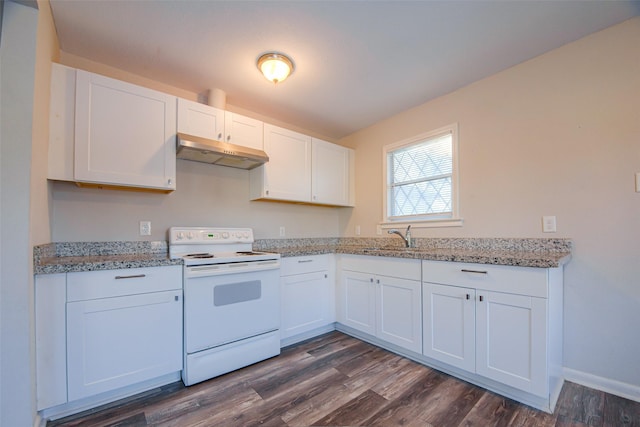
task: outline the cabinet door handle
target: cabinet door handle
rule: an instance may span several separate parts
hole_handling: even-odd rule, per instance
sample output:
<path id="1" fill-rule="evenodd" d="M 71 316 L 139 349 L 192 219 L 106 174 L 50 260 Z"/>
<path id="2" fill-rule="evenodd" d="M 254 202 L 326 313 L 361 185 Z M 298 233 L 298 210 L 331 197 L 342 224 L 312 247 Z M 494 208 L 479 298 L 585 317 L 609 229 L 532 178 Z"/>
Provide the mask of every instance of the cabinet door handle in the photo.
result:
<path id="1" fill-rule="evenodd" d="M 313 260 L 312 259 L 308 259 L 306 260 L 298 260 L 298 263 L 306 263 L 313 262 Z"/>
<path id="2" fill-rule="evenodd" d="M 461 272 L 470 273 L 482 274 L 486 274 L 488 273 L 487 271 L 475 270 L 465 269 L 461 269 Z"/>
<path id="3" fill-rule="evenodd" d="M 220 133 L 219 132 L 218 137 L 219 140 L 222 139 L 222 133 Z"/>
<path id="4" fill-rule="evenodd" d="M 370 278 L 370 282 L 373 283 L 374 279 L 372 278 Z"/>
<path id="5" fill-rule="evenodd" d="M 479 301 L 482 302 L 483 302 L 483 297 L 481 294 L 479 297 Z"/>
<path id="6" fill-rule="evenodd" d="M 470 294 L 467 293 L 466 296 L 466 300 L 469 300 L 470 298 Z"/>
<path id="7" fill-rule="evenodd" d="M 328 278 L 328 275 L 326 274 L 324 274 L 324 278 Z"/>
<path id="8" fill-rule="evenodd" d="M 231 135 L 228 135 L 227 137 L 227 141 L 230 141 L 231 139 Z"/>
<path id="9" fill-rule="evenodd" d="M 139 274 L 135 275 L 119 276 L 115 276 L 116 281 L 117 280 L 124 279 L 138 278 L 142 278 L 146 277 L 146 274 Z"/>

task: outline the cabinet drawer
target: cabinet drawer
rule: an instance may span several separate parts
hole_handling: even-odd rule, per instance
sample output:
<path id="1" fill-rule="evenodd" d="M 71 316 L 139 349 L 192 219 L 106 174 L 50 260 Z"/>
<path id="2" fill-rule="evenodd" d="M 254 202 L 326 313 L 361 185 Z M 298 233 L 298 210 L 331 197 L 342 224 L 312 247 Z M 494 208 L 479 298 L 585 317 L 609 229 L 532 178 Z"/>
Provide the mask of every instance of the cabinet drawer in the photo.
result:
<path id="1" fill-rule="evenodd" d="M 312 255 L 310 256 L 303 256 L 289 257 L 281 259 L 281 276 L 284 276 L 302 274 L 312 272 L 330 270 L 330 255 Z"/>
<path id="2" fill-rule="evenodd" d="M 139 268 L 67 273 L 67 302 L 130 295 L 169 290 L 182 289 L 182 266 L 169 266 L 165 267 Z"/>
<path id="3" fill-rule="evenodd" d="M 340 255 L 340 266 L 341 270 L 358 271 L 374 275 L 378 275 L 415 280 L 420 280 L 421 274 L 421 265 L 420 260 L 386 257 L 351 255 Z"/>
<path id="4" fill-rule="evenodd" d="M 423 261 L 422 280 L 426 282 L 468 287 L 478 289 L 533 296 L 547 298 L 548 294 L 547 278 L 549 270 L 542 268 L 505 266 L 468 263 L 445 262 L 437 261 Z"/>

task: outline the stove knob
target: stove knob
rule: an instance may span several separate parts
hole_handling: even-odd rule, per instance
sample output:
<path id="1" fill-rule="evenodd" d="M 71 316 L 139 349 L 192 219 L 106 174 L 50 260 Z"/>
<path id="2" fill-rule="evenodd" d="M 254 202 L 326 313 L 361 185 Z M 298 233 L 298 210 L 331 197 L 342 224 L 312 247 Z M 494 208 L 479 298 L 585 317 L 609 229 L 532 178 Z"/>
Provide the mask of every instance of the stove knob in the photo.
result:
<path id="1" fill-rule="evenodd" d="M 182 232 L 178 232 L 176 236 L 177 241 L 178 240 L 182 240 L 184 237 L 184 233 Z"/>
<path id="2" fill-rule="evenodd" d="M 187 238 L 191 240 L 191 238 L 192 240 L 194 236 L 192 232 L 190 232 L 187 234 Z"/>
<path id="3" fill-rule="evenodd" d="M 229 237 L 229 233 L 227 232 L 223 232 L 222 234 L 222 238 L 224 239 L 228 239 Z"/>

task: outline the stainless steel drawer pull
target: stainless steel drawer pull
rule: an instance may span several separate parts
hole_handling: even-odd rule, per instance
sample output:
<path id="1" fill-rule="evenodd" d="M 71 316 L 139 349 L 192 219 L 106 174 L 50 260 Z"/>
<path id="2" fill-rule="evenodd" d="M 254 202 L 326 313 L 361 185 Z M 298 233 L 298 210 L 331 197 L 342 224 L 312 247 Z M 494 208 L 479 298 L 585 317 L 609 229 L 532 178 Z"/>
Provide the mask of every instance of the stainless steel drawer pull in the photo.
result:
<path id="1" fill-rule="evenodd" d="M 144 274 L 139 274 L 137 275 L 119 276 L 115 276 L 116 281 L 117 280 L 124 279 L 139 278 L 143 278 L 147 276 Z"/>
<path id="2" fill-rule="evenodd" d="M 461 269 L 461 272 L 470 273 L 482 274 L 486 274 L 488 273 L 487 271 L 473 270 L 465 269 Z"/>
<path id="3" fill-rule="evenodd" d="M 308 259 L 306 260 L 298 260 L 298 263 L 306 263 L 313 262 L 313 260 L 312 259 Z"/>

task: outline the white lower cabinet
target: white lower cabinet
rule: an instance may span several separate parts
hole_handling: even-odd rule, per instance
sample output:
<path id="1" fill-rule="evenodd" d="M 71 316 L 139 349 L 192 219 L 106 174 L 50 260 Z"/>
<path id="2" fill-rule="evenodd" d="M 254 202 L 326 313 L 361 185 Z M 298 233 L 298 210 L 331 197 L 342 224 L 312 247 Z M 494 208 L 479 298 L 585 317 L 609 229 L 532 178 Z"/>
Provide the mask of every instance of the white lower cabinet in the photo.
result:
<path id="1" fill-rule="evenodd" d="M 424 355 L 463 369 L 469 371 L 475 371 L 475 339 L 476 324 L 475 317 L 475 290 L 453 286 L 447 286 L 429 283 L 423 283 L 423 351 Z"/>
<path id="2" fill-rule="evenodd" d="M 169 291 L 67 303 L 67 338 L 68 394 L 69 400 L 79 399 L 151 379 L 172 372 L 182 370 L 181 328 L 182 308 L 181 290 Z"/>
<path id="3" fill-rule="evenodd" d="M 406 349 L 420 353 L 422 349 L 421 297 L 420 274 L 420 260 L 343 255 L 340 260 L 341 265 L 340 292 L 338 321 L 346 326 Z"/>
<path id="4" fill-rule="evenodd" d="M 467 264 L 449 262 L 423 261 L 423 355 L 499 383 L 541 398 L 529 404 L 548 410 L 553 408 L 562 384 L 561 364 L 562 358 L 562 269 L 553 269 Z"/>
<path id="5" fill-rule="evenodd" d="M 335 320 L 334 276 L 333 255 L 313 255 L 287 258 L 281 259 L 281 292 L 282 304 L 280 333 L 282 345 L 289 345 L 293 343 L 313 336 L 316 331 L 324 331 L 322 328 L 332 325 Z"/>
<path id="6" fill-rule="evenodd" d="M 120 389 L 181 371 L 183 355 L 182 348 L 182 266 L 170 266 L 36 276 L 36 346 L 38 410 L 41 410 L 85 399 L 85 406 L 91 407 L 90 397 Z"/>

